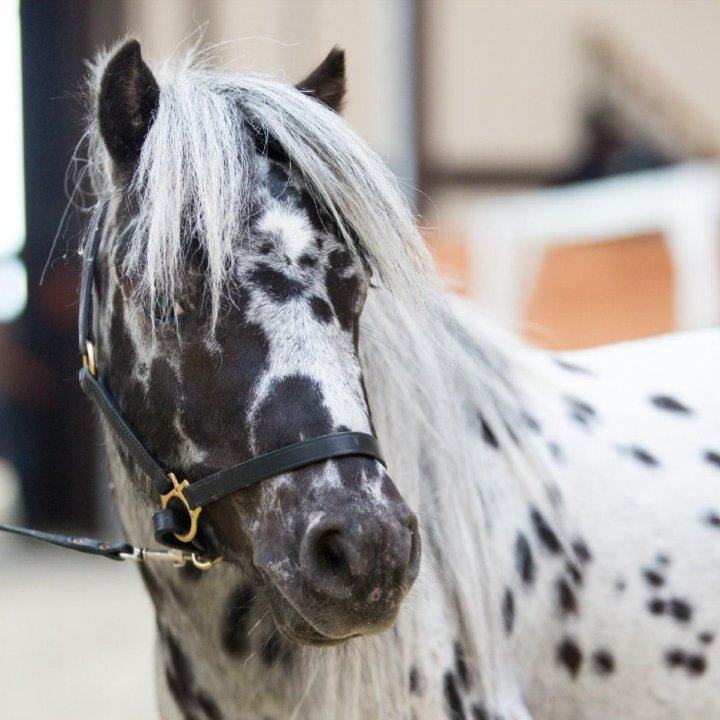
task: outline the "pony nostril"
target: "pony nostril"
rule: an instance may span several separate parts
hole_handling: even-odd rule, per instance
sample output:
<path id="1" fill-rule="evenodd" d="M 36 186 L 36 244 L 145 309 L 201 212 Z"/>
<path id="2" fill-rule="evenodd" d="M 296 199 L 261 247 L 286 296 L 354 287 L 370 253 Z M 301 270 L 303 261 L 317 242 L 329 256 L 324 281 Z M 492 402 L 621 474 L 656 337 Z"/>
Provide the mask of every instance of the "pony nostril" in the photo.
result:
<path id="1" fill-rule="evenodd" d="M 347 566 L 347 556 L 342 539 L 341 534 L 338 530 L 328 530 L 316 539 L 315 556 L 318 569 L 332 575 L 339 575 Z"/>
<path id="2" fill-rule="evenodd" d="M 347 537 L 337 526 L 325 527 L 316 526 L 309 531 L 303 541 L 300 553 L 300 565 L 306 581 L 313 590 L 336 599 L 347 599 L 351 593 L 353 548 L 349 546 Z"/>

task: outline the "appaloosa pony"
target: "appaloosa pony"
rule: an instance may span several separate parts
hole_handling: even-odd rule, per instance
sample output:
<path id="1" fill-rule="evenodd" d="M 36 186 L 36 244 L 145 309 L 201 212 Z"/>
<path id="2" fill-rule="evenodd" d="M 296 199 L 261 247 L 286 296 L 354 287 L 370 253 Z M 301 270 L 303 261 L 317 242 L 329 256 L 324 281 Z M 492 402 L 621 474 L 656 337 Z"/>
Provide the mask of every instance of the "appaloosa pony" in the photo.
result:
<path id="1" fill-rule="evenodd" d="M 716 329 L 565 356 L 534 352 L 478 323 L 469 307 L 444 296 L 396 180 L 339 115 L 345 87 L 343 53 L 336 50 L 297 87 L 263 77 L 213 71 L 198 52 L 151 72 L 134 40 L 98 58 L 90 82 L 90 169 L 103 217 L 94 282 L 96 371 L 139 441 L 160 466 L 190 481 L 298 442 L 329 434 L 362 433 L 378 437 L 387 469 L 374 457 L 345 456 L 282 472 L 206 506 L 198 522 L 207 558 L 224 558 L 208 571 L 147 563 L 142 574 L 157 611 L 157 672 L 160 715 L 189 720 L 439 720 L 707 720 L 720 717 L 720 335 Z M 108 429 L 107 439 L 116 503 L 130 542 L 153 545 L 151 518 L 160 498 L 144 470 Z"/>

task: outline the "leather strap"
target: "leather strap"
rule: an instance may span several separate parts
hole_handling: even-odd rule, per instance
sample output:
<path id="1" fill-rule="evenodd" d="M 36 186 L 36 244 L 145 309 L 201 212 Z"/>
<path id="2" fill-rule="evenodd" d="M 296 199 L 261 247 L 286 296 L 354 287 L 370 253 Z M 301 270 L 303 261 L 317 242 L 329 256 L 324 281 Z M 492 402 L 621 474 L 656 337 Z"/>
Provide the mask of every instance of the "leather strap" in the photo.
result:
<path id="1" fill-rule="evenodd" d="M 360 455 L 375 458 L 385 465 L 377 438 L 364 433 L 348 431 L 317 437 L 275 450 L 193 482 L 184 494 L 191 508 L 201 507 L 224 497 L 238 490 L 246 488 L 272 477 L 329 459 L 350 455 Z"/>
<path id="2" fill-rule="evenodd" d="M 125 559 L 122 555 L 132 555 L 134 550 L 133 546 L 127 543 L 111 544 L 100 540 L 82 537 L 67 536 L 4 524 L 0 524 L 0 530 L 13 534 L 52 544 L 60 547 L 119 561 Z"/>
<path id="3" fill-rule="evenodd" d="M 94 268 L 101 240 L 107 208 L 107 201 L 103 201 L 101 207 L 94 215 L 92 227 L 89 234 L 90 239 L 83 250 L 83 264 L 81 276 L 80 301 L 78 325 L 79 337 L 79 347 L 81 355 L 86 355 L 87 342 L 94 343 L 93 328 L 93 294 Z"/>
<path id="4" fill-rule="evenodd" d="M 83 367 L 80 371 L 80 385 L 85 393 L 96 405 L 113 429 L 119 440 L 145 473 L 149 476 L 155 488 L 159 494 L 164 494 L 170 486 L 166 473 L 146 449 L 127 422 L 111 396 L 103 384 L 93 376 L 87 367 Z"/>

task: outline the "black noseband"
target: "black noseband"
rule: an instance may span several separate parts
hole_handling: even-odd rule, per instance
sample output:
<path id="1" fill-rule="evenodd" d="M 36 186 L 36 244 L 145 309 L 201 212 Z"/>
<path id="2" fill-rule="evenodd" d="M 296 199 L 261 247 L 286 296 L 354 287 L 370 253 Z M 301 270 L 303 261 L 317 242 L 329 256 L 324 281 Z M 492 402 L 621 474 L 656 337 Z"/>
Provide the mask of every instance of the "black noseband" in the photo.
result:
<path id="1" fill-rule="evenodd" d="M 114 431 L 124 447 L 142 470 L 147 474 L 159 495 L 162 508 L 153 514 L 153 522 L 156 541 L 171 547 L 186 547 L 190 544 L 198 545 L 196 539 L 198 516 L 204 506 L 269 478 L 326 460 L 351 455 L 374 458 L 385 465 L 377 439 L 366 433 L 348 431 L 313 438 L 263 454 L 247 461 L 191 482 L 186 479 L 180 481 L 148 452 L 127 421 L 100 377 L 96 365 L 95 338 L 93 332 L 93 285 L 95 265 L 99 249 L 107 204 L 97 214 L 84 255 L 82 270 L 79 321 L 79 342 L 84 365 L 80 372 L 80 383 L 83 390 L 93 401 Z"/>

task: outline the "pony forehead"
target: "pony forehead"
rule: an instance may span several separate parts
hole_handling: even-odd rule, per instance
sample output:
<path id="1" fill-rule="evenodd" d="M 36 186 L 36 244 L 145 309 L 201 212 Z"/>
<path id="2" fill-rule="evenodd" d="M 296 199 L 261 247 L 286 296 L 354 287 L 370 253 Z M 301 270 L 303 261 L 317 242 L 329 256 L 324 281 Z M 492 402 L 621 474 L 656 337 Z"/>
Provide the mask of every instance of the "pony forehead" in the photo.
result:
<path id="1" fill-rule="evenodd" d="M 207 282 L 214 308 L 219 308 L 224 288 L 233 276 L 237 243 L 258 209 L 266 206 L 261 195 L 262 177 L 258 170 L 258 149 L 264 141 L 281 149 L 314 202 L 330 216 L 350 251 L 364 255 L 384 285 L 417 309 L 441 302 L 431 259 L 398 182 L 377 156 L 337 113 L 287 84 L 268 77 L 209 70 L 201 53 L 191 52 L 179 60 L 152 68 L 160 87 L 159 105 L 128 189 L 134 194 L 137 211 L 127 235 L 127 270 L 140 276 L 149 296 L 172 295 L 187 254 L 183 238 L 189 222 L 207 262 Z M 97 118 L 92 116 L 88 127 L 91 173 L 97 194 L 118 193 L 110 161 L 100 136 Z M 91 102 L 96 106 L 101 76 L 107 61 L 106 55 L 95 64 L 91 79 Z M 299 253 L 307 233 L 292 233 L 290 252 Z M 301 231 L 301 221 L 283 216 L 283 224 L 288 222 Z M 184 209 L 193 208 L 189 218 Z"/>

